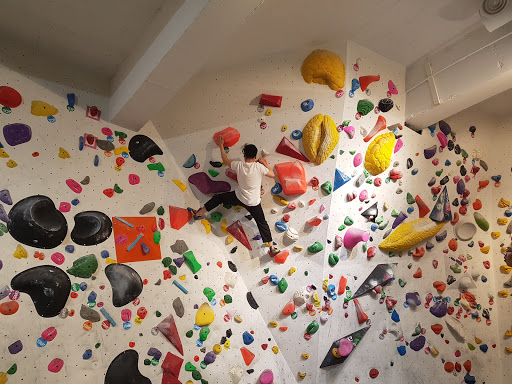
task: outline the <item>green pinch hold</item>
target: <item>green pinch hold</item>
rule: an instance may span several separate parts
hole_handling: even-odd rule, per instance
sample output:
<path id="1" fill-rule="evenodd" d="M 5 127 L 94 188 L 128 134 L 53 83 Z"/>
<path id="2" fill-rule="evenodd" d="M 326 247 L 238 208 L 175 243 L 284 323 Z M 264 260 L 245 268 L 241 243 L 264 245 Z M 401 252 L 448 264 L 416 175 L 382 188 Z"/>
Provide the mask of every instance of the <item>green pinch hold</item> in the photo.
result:
<path id="1" fill-rule="evenodd" d="M 177 275 L 177 267 L 175 265 L 171 265 L 170 264 L 169 269 L 172 275 Z"/>
<path id="2" fill-rule="evenodd" d="M 220 222 L 223 216 L 222 213 L 218 212 L 214 212 L 210 214 L 211 217 L 214 222 Z"/>
<path id="3" fill-rule="evenodd" d="M 190 372 L 191 371 L 195 371 L 196 369 L 196 368 L 192 363 L 188 362 L 187 362 L 185 366 L 185 370 Z"/>
<path id="4" fill-rule="evenodd" d="M 292 319 L 296 319 L 298 316 L 297 312 L 293 312 L 291 315 L 291 317 Z"/>
<path id="5" fill-rule="evenodd" d="M 165 171 L 165 168 L 161 162 L 157 162 L 159 163 L 151 163 L 147 165 L 147 168 L 150 170 L 163 171 L 161 172 Z"/>
<path id="6" fill-rule="evenodd" d="M 319 327 L 319 323 L 315 320 L 313 320 L 307 327 L 306 332 L 311 335 L 316 333 L 318 331 Z"/>
<path id="7" fill-rule="evenodd" d="M 159 244 L 161 240 L 161 235 L 160 231 L 155 231 L 153 234 L 153 240 L 155 244 Z"/>
<path id="8" fill-rule="evenodd" d="M 192 251 L 188 251 L 183 254 L 187 264 L 194 274 L 198 272 L 202 267 L 201 265 L 196 259 Z"/>
<path id="9" fill-rule="evenodd" d="M 172 258 L 168 257 L 166 257 L 161 261 L 163 265 L 163 266 L 167 268 L 168 267 L 172 264 Z"/>
<path id="10" fill-rule="evenodd" d="M 219 175 L 219 172 L 215 171 L 216 170 L 209 169 L 208 172 L 209 173 L 211 177 L 215 177 Z"/>
<path id="11" fill-rule="evenodd" d="M 354 150 L 352 150 L 348 152 L 352 155 L 355 155 L 356 151 Z"/>
<path id="12" fill-rule="evenodd" d="M 266 273 L 270 272 L 269 271 L 269 268 L 265 268 L 264 271 Z"/>
<path id="13" fill-rule="evenodd" d="M 207 327 L 202 327 L 199 334 L 201 340 L 204 341 L 206 341 L 208 336 L 210 332 L 210 329 Z"/>
<path id="14" fill-rule="evenodd" d="M 231 295 L 225 295 L 224 298 L 225 303 L 230 304 L 231 304 L 233 300 Z"/>
<path id="15" fill-rule="evenodd" d="M 348 216 L 346 216 L 344 220 L 344 224 L 347 226 L 349 226 L 353 224 L 354 223 L 353 219 L 352 219 Z"/>
<path id="16" fill-rule="evenodd" d="M 400 277 L 398 282 L 400 286 L 400 287 L 404 288 L 407 283 L 406 281 L 401 279 Z"/>
<path id="17" fill-rule="evenodd" d="M 198 380 L 200 380 L 202 377 L 201 373 L 197 370 L 196 370 L 192 372 L 192 375 L 193 379 Z"/>
<path id="18" fill-rule="evenodd" d="M 17 364 L 13 364 L 9 369 L 7 372 L 8 375 L 12 375 L 16 373 L 17 371 Z"/>
<path id="19" fill-rule="evenodd" d="M 382 230 L 384 229 L 388 226 L 389 222 L 388 220 L 387 222 L 383 224 L 378 227 L 380 229 L 378 230 Z"/>
<path id="20" fill-rule="evenodd" d="M 375 220 L 376 225 L 377 224 L 381 224 L 382 223 L 384 219 L 382 215 L 381 217 Z"/>
<path id="21" fill-rule="evenodd" d="M 338 231 L 342 231 L 347 227 L 343 224 L 338 227 Z"/>
<path id="22" fill-rule="evenodd" d="M 128 137 L 127 134 L 121 131 L 114 131 L 115 136 L 120 138 L 121 139 L 126 139 Z"/>
<path id="23" fill-rule="evenodd" d="M 485 217 L 478 212 L 474 212 L 474 217 L 475 221 L 479 228 L 483 230 L 484 231 L 488 231 L 489 227 L 489 223 L 485 218 Z"/>
<path id="24" fill-rule="evenodd" d="M 308 247 L 308 251 L 311 253 L 317 253 L 323 250 L 323 245 L 319 242 L 318 241 Z"/>
<path id="25" fill-rule="evenodd" d="M 328 258 L 329 265 L 334 266 L 339 262 L 339 256 L 335 254 L 331 253 Z"/>
<path id="26" fill-rule="evenodd" d="M 352 291 L 348 289 L 346 289 L 346 297 L 344 298 L 344 302 L 348 303 L 351 300 L 352 296 Z"/>
<path id="27" fill-rule="evenodd" d="M 342 126 L 345 127 L 349 125 L 351 121 L 352 120 L 345 120 L 342 122 Z"/>
<path id="28" fill-rule="evenodd" d="M 457 264 L 451 265 L 450 264 L 450 268 L 453 272 L 454 273 L 461 273 L 461 270 L 459 264 L 455 263 Z"/>
<path id="29" fill-rule="evenodd" d="M 407 197 L 406 195 L 407 203 L 410 204 L 414 204 L 416 202 L 413 196 L 408 191 L 407 193 Z"/>
<path id="30" fill-rule="evenodd" d="M 284 277 L 279 281 L 278 285 L 278 289 L 280 293 L 284 293 L 287 289 L 288 287 L 288 283 Z"/>
<path id="31" fill-rule="evenodd" d="M 151 365 L 153 366 L 157 366 L 159 364 L 159 360 L 154 357 L 151 360 Z"/>
<path id="32" fill-rule="evenodd" d="M 193 335 L 193 330 L 190 330 L 186 332 L 186 336 L 187 338 L 191 338 Z"/>
<path id="33" fill-rule="evenodd" d="M 212 300 L 215 295 L 215 291 L 211 288 L 207 287 L 203 289 L 203 294 L 207 297 L 208 301 L 212 301 Z"/>
<path id="34" fill-rule="evenodd" d="M 436 176 L 438 176 L 438 177 L 443 173 L 443 169 L 441 169 L 435 172 Z"/>
<path id="35" fill-rule="evenodd" d="M 332 185 L 330 181 L 327 181 L 321 185 L 321 189 L 327 194 L 331 194 L 333 189 Z"/>
<path id="36" fill-rule="evenodd" d="M 160 216 L 164 215 L 165 211 L 164 207 L 163 206 L 159 206 L 157 209 L 157 214 Z"/>
<path id="37" fill-rule="evenodd" d="M 116 193 L 120 194 L 124 192 L 124 190 L 119 187 L 117 183 L 113 186 L 115 187 L 113 188 Z"/>
<path id="38" fill-rule="evenodd" d="M 67 273 L 74 276 L 81 278 L 89 278 L 95 273 L 98 268 L 98 262 L 96 256 L 93 254 L 92 254 L 81 257 L 73 262 L 72 268 L 67 269 Z"/>
<path id="39" fill-rule="evenodd" d="M 398 217 L 399 213 L 400 212 L 397 212 L 394 208 L 391 213 L 391 216 L 394 217 Z"/>

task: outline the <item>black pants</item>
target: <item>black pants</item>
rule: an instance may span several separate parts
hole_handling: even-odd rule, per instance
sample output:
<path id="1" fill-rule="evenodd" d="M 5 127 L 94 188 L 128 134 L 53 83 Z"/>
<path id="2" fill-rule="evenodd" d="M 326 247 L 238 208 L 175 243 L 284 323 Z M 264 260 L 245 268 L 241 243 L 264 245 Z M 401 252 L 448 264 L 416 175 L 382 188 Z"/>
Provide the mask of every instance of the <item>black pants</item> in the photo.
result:
<path id="1" fill-rule="evenodd" d="M 228 192 L 214 195 L 205 205 L 206 210 L 210 211 L 216 208 L 218 205 L 223 204 L 235 206 L 237 205 L 242 206 L 250 213 L 256 222 L 258 228 L 262 237 L 262 241 L 265 243 L 273 241 L 270 229 L 261 206 L 261 203 L 255 206 L 248 206 L 242 203 L 237 197 L 234 191 Z"/>

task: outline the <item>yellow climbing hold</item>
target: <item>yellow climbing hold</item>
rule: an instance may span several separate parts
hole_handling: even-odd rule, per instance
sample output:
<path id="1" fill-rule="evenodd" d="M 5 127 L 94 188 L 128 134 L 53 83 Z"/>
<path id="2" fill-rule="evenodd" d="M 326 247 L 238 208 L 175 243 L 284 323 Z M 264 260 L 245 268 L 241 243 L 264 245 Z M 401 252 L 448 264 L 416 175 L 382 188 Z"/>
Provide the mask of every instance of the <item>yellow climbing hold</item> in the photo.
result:
<path id="1" fill-rule="evenodd" d="M 491 237 L 494 239 L 496 239 L 500 237 L 501 236 L 501 232 L 491 232 Z"/>
<path id="2" fill-rule="evenodd" d="M 396 142 L 395 136 L 393 132 L 388 132 L 378 136 L 371 142 L 366 151 L 364 167 L 368 170 L 369 173 L 375 176 L 385 171 L 389 167 Z"/>
<path id="3" fill-rule="evenodd" d="M 224 344 L 224 347 L 227 351 L 230 347 L 230 341 L 228 338 Z"/>
<path id="4" fill-rule="evenodd" d="M 9 156 L 5 150 L 1 148 L 0 149 L 0 158 L 9 158 Z"/>
<path id="5" fill-rule="evenodd" d="M 482 343 L 482 340 L 476 337 L 475 338 L 475 343 L 480 344 Z"/>
<path id="6" fill-rule="evenodd" d="M 295 245 L 293 248 L 293 250 L 299 252 L 303 250 L 305 248 L 302 246 Z"/>
<path id="7" fill-rule="evenodd" d="M 8 380 L 7 375 L 5 372 L 0 372 L 0 384 L 4 384 L 7 383 Z"/>
<path id="8" fill-rule="evenodd" d="M 512 331 L 510 330 L 506 330 L 505 335 L 507 337 L 511 337 L 512 335 Z"/>
<path id="9" fill-rule="evenodd" d="M 31 102 L 31 114 L 32 114 L 36 116 L 46 116 L 44 117 L 52 116 L 58 113 L 57 109 L 51 105 L 43 101 L 36 101 L 36 100 Z"/>
<path id="10" fill-rule="evenodd" d="M 187 188 L 187 186 L 179 180 L 175 179 L 172 179 L 172 180 L 182 191 L 183 193 Z"/>
<path id="11" fill-rule="evenodd" d="M 206 219 L 202 219 L 201 222 L 201 224 L 205 227 L 206 233 L 207 234 L 209 234 L 211 231 L 211 226 L 208 220 Z"/>
<path id="12" fill-rule="evenodd" d="M 295 267 L 291 267 L 289 270 L 289 275 L 291 275 L 289 276 L 294 275 L 292 274 L 296 272 L 296 268 Z"/>
<path id="13" fill-rule="evenodd" d="M 28 256 L 27 252 L 24 247 L 19 244 L 18 244 L 16 249 L 13 255 L 15 258 L 19 259 L 23 258 L 27 258 Z"/>
<path id="14" fill-rule="evenodd" d="M 441 230 L 445 223 L 446 222 L 435 222 L 427 217 L 418 219 L 403 223 L 396 228 L 390 235 L 379 244 L 379 248 L 384 251 L 395 252 L 399 252 L 407 250 L 424 240 L 433 236 Z"/>
<path id="15" fill-rule="evenodd" d="M 231 244 L 234 240 L 233 236 L 229 235 L 226 240 L 227 240 L 227 244 Z"/>
<path id="16" fill-rule="evenodd" d="M 279 195 L 273 195 L 274 200 L 279 204 L 284 205 L 282 206 L 286 206 L 290 203 L 281 196 Z"/>
<path id="17" fill-rule="evenodd" d="M 228 232 L 226 228 L 227 228 L 227 221 L 224 217 L 224 219 L 222 219 L 221 227 L 221 231 L 225 234 L 228 234 Z"/>
<path id="18" fill-rule="evenodd" d="M 213 347 L 213 351 L 216 355 L 220 354 L 221 350 L 222 352 L 222 348 L 219 344 L 215 344 Z"/>
<path id="19" fill-rule="evenodd" d="M 286 123 L 284 126 L 283 124 L 281 131 L 284 132 L 286 131 L 288 127 L 287 127 Z"/>
<path id="20" fill-rule="evenodd" d="M 305 371 L 304 373 L 299 371 L 298 374 L 298 376 L 302 379 L 304 379 L 307 375 L 307 374 Z"/>
<path id="21" fill-rule="evenodd" d="M 430 350 L 432 354 L 432 355 L 436 356 L 440 353 L 439 352 L 434 346 L 430 346 Z"/>
<path id="22" fill-rule="evenodd" d="M 342 89 L 345 84 L 345 67 L 343 62 L 337 54 L 328 50 L 318 49 L 313 51 L 307 56 L 302 65 L 301 72 L 304 79 L 308 84 L 313 83 L 327 85 L 333 90 L 336 91 Z"/>
<path id="23" fill-rule="evenodd" d="M 271 108 L 269 108 L 267 109 L 265 114 L 267 115 L 265 116 L 269 116 L 272 115 L 272 111 Z"/>
<path id="24" fill-rule="evenodd" d="M 7 167 L 12 168 L 14 168 L 19 165 L 13 160 L 10 160 L 6 163 Z"/>
<path id="25" fill-rule="evenodd" d="M 114 151 L 114 155 L 120 155 L 124 152 L 128 153 L 130 152 L 128 148 L 126 146 L 122 146 L 118 148 L 115 148 Z"/>
<path id="26" fill-rule="evenodd" d="M 487 254 L 488 254 L 490 250 L 490 246 L 484 246 L 486 247 L 481 247 L 480 250 L 482 253 Z"/>
<path id="27" fill-rule="evenodd" d="M 333 348 L 332 351 L 331 350 L 333 356 L 337 358 L 341 358 L 341 354 L 339 353 L 339 349 L 337 348 Z"/>
<path id="28" fill-rule="evenodd" d="M 309 359 L 309 354 L 301 354 L 301 357 L 306 360 Z"/>
<path id="29" fill-rule="evenodd" d="M 234 316 L 234 318 L 235 322 L 239 323 L 243 322 L 243 320 L 241 316 L 237 314 L 237 315 Z"/>
<path id="30" fill-rule="evenodd" d="M 302 139 L 305 152 L 310 161 L 318 165 L 322 164 L 327 159 L 338 143 L 339 139 L 339 132 L 337 131 L 336 124 L 330 116 L 321 114 L 317 114 L 309 120 L 303 130 L 303 135 Z"/>
<path id="31" fill-rule="evenodd" d="M 202 326 L 206 326 L 210 324 L 214 321 L 215 317 L 215 315 L 213 311 L 210 307 L 208 303 L 207 304 L 206 302 L 201 305 L 197 311 L 195 318 L 195 324 L 201 327 Z"/>
<path id="32" fill-rule="evenodd" d="M 108 258 L 104 260 L 106 261 L 105 262 L 108 264 L 113 264 L 117 263 L 117 261 L 113 259 L 109 258 Z"/>
<path id="33" fill-rule="evenodd" d="M 68 151 L 61 147 L 59 149 L 59 158 L 66 159 L 66 158 L 70 158 L 70 155 Z"/>
<path id="34" fill-rule="evenodd" d="M 512 348 L 505 347 L 505 351 L 510 354 L 512 353 Z"/>
<path id="35" fill-rule="evenodd" d="M 502 198 L 500 198 L 498 205 L 501 208 L 505 208 L 511 205 L 510 201 L 508 201 Z"/>
<path id="36" fill-rule="evenodd" d="M 273 346 L 275 347 L 272 347 L 272 352 L 273 350 L 274 354 L 277 354 L 279 352 L 279 348 L 277 346 Z"/>
<path id="37" fill-rule="evenodd" d="M 236 206 L 233 208 L 236 213 L 242 212 L 241 211 L 242 207 L 240 206 Z"/>
<path id="38" fill-rule="evenodd" d="M 511 270 L 512 272 L 512 267 L 511 267 L 507 265 L 504 265 L 500 266 L 500 271 L 505 274 L 510 274 Z"/>
<path id="39" fill-rule="evenodd" d="M 186 279 L 186 275 L 181 275 L 183 276 L 179 276 L 179 279 L 183 281 Z"/>
<path id="40" fill-rule="evenodd" d="M 508 219 L 506 218 L 498 218 L 497 220 L 498 224 L 502 226 L 507 224 L 508 223 Z"/>
<path id="41" fill-rule="evenodd" d="M 279 325 L 278 324 L 276 321 L 271 321 L 269 324 L 270 327 L 275 328 Z"/>
<path id="42" fill-rule="evenodd" d="M 508 289 L 504 289 L 506 290 L 502 290 L 498 292 L 498 295 L 501 297 L 505 298 L 509 296 L 509 292 Z"/>

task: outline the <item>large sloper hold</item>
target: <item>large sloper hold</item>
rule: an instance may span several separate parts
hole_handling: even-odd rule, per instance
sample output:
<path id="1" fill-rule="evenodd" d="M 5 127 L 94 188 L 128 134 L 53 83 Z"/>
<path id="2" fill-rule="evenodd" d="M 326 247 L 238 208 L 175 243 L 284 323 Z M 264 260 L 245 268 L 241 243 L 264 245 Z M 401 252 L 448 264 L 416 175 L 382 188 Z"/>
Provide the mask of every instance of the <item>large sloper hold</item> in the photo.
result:
<path id="1" fill-rule="evenodd" d="M 3 131 L 4 137 L 6 141 L 10 146 L 14 146 L 22 144 L 27 142 L 31 140 L 32 136 L 32 132 L 31 127 L 25 124 L 19 123 L 14 123 L 3 126 Z"/>
<path id="2" fill-rule="evenodd" d="M 328 85 L 332 90 L 336 91 L 342 89 L 345 84 L 345 67 L 343 62 L 338 55 L 328 50 L 318 49 L 311 52 L 304 61 L 301 68 L 301 72 L 304 79 L 307 83 L 314 83 Z"/>
<path id="3" fill-rule="evenodd" d="M 204 194 L 213 194 L 225 192 L 229 192 L 231 190 L 231 186 L 228 182 L 222 181 L 215 181 L 211 179 L 205 172 L 199 172 L 192 175 L 188 178 L 189 183 L 194 185 Z"/>
<path id="4" fill-rule="evenodd" d="M 346 360 L 353 350 L 359 343 L 370 328 L 369 326 L 363 328 L 333 342 L 323 361 L 320 366 L 320 368 L 324 368 L 330 366 L 341 364 Z"/>
<path id="5" fill-rule="evenodd" d="M 179 353 L 183 356 L 183 349 L 182 344 L 177 327 L 172 314 L 171 314 L 157 325 L 158 330 L 173 344 Z"/>
<path id="6" fill-rule="evenodd" d="M 240 138 L 240 134 L 238 130 L 232 127 L 229 127 L 225 129 L 215 133 L 213 137 L 214 142 L 217 144 L 217 141 L 219 136 L 223 136 L 224 140 L 224 147 L 231 147 L 236 144 L 239 140 Z"/>
<path id="7" fill-rule="evenodd" d="M 300 151 L 288 138 L 284 137 L 283 138 L 276 149 L 276 152 L 305 162 L 310 162 L 309 159 L 304 156 Z"/>
<path id="8" fill-rule="evenodd" d="M 321 114 L 318 114 L 310 119 L 303 130 L 303 136 L 302 138 L 305 152 L 310 161 L 318 165 L 322 164 L 326 160 L 337 145 L 339 140 L 339 134 L 336 125 L 330 116 Z"/>
<path id="9" fill-rule="evenodd" d="M 8 229 L 14 239 L 23 244 L 37 248 L 48 249 L 54 248 L 61 244 L 66 237 L 68 228 L 66 220 L 62 213 L 56 208 L 52 200 L 46 196 L 38 195 L 34 195 L 21 200 L 14 205 L 9 212 L 9 216 Z"/>
<path id="10" fill-rule="evenodd" d="M 143 287 L 143 283 L 139 274 L 132 268 L 123 264 L 109 264 L 105 269 L 105 273 L 112 287 L 113 305 L 116 307 L 121 307 L 136 299 L 142 291 Z"/>
<path id="11" fill-rule="evenodd" d="M 252 246 L 250 244 L 243 227 L 242 223 L 238 220 L 232 224 L 228 227 L 226 229 L 228 232 L 230 234 L 247 248 L 247 249 L 252 250 Z"/>
<path id="12" fill-rule="evenodd" d="M 422 241 L 427 239 L 437 234 L 443 227 L 446 222 L 444 221 L 440 222 L 436 222 L 427 217 L 417 219 L 403 223 L 397 227 L 394 231 L 379 244 L 379 248 L 384 251 L 393 252 L 400 252 L 405 251 L 413 247 Z"/>
<path id="13" fill-rule="evenodd" d="M 31 268 L 21 272 L 12 278 L 11 283 L 12 289 L 28 294 L 31 298 L 38 314 L 42 317 L 56 317 L 64 307 L 71 292 L 71 283 L 67 274 L 62 270 L 56 266 L 44 265 Z"/>
<path id="14" fill-rule="evenodd" d="M 395 136 L 393 132 L 389 132 L 377 136 L 369 145 L 366 152 L 364 166 L 374 176 L 384 172 L 389 167 L 396 142 Z"/>
<path id="15" fill-rule="evenodd" d="M 111 362 L 105 376 L 104 384 L 151 384 L 151 380 L 141 374 L 138 367 L 139 354 L 134 350 L 130 349 L 122 352 Z"/>
<path id="16" fill-rule="evenodd" d="M 391 282 L 394 278 L 394 270 L 398 263 L 389 263 L 387 264 L 378 264 L 364 281 L 351 298 L 356 298 L 361 296 L 369 292 L 378 286 L 383 286 Z"/>
<path id="17" fill-rule="evenodd" d="M 305 170 L 301 162 L 296 161 L 294 162 L 289 162 L 277 164 L 275 166 L 276 171 L 281 184 L 283 188 L 283 192 L 288 196 L 293 195 L 306 193 L 307 189 L 307 183 L 306 179 Z"/>
<path id="18" fill-rule="evenodd" d="M 134 136 L 130 139 L 128 147 L 131 158 L 136 161 L 142 163 L 151 157 L 157 155 L 162 155 L 163 153 L 159 146 L 150 138 L 144 135 L 139 134 Z"/>
<path id="19" fill-rule="evenodd" d="M 192 215 L 191 211 L 183 208 L 173 206 L 169 206 L 169 210 L 170 222 L 171 228 L 179 230 L 187 223 L 192 219 Z"/>
<path id="20" fill-rule="evenodd" d="M 100 244 L 109 238 L 112 232 L 112 220 L 105 214 L 98 211 L 83 211 L 74 216 L 75 225 L 71 233 L 71 239 L 77 244 L 85 246 L 90 246 Z"/>
<path id="21" fill-rule="evenodd" d="M 445 186 L 439 196 L 429 216 L 430 219 L 439 222 L 451 221 L 452 219 L 451 204 L 448 196 L 447 187 Z"/>

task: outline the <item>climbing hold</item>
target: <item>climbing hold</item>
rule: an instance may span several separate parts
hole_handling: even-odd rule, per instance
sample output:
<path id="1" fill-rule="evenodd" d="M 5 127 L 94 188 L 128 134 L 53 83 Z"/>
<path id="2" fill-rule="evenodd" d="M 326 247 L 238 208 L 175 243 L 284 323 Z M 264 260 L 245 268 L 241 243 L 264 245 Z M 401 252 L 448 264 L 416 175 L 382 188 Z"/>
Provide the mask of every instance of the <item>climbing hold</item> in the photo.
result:
<path id="1" fill-rule="evenodd" d="M 301 102 L 301 108 L 303 112 L 308 112 L 312 110 L 314 106 L 314 102 L 312 99 L 308 99 Z"/>
<path id="2" fill-rule="evenodd" d="M 196 158 L 195 154 L 192 154 L 183 165 L 184 168 L 192 168 L 196 163 Z"/>
<path id="3" fill-rule="evenodd" d="M 58 113 L 57 109 L 51 105 L 43 101 L 39 101 L 35 100 L 31 102 L 31 114 L 35 115 L 36 116 L 43 116 L 47 117 L 52 116 Z"/>
<path id="4" fill-rule="evenodd" d="M 297 194 L 304 194 L 307 190 L 307 183 L 306 179 L 305 170 L 301 162 L 296 161 L 294 162 L 289 162 L 277 164 L 275 166 L 276 172 L 283 190 L 285 194 L 289 196 Z M 277 194 L 281 192 L 272 188 L 272 193 Z"/>
<path id="5" fill-rule="evenodd" d="M 331 51 L 318 49 L 313 51 L 307 56 L 302 65 L 301 72 L 304 79 L 308 84 L 313 82 L 319 84 L 327 84 L 332 90 L 336 91 L 344 88 L 345 82 L 345 67 L 340 57 Z"/>
<path id="6" fill-rule="evenodd" d="M 303 130 L 303 143 L 306 154 L 310 160 L 318 165 L 322 164 L 327 159 L 338 143 L 339 137 L 335 124 L 331 117 L 327 115 L 318 114 L 311 118 Z"/>
<path id="7" fill-rule="evenodd" d="M 124 264 L 109 264 L 105 269 L 105 273 L 112 287 L 112 297 L 114 307 L 121 307 L 136 299 L 140 294 L 142 292 L 143 286 L 142 280 L 137 272 L 132 268 Z"/>
<path id="8" fill-rule="evenodd" d="M 368 240 L 370 236 L 368 232 L 356 228 L 351 227 L 347 231 L 344 236 L 343 243 L 344 241 L 345 248 L 350 249 L 354 248 L 357 244 L 358 243 L 362 241 L 364 242 L 368 241 Z"/>
<path id="9" fill-rule="evenodd" d="M 215 133 L 213 137 L 214 142 L 217 143 L 217 139 L 221 136 L 223 136 L 224 140 L 224 147 L 231 147 L 235 145 L 239 140 L 240 139 L 240 135 L 239 131 L 232 127 L 229 127 L 225 129 Z"/>
<path id="10" fill-rule="evenodd" d="M 227 192 L 231 190 L 230 184 L 224 181 L 215 181 L 210 178 L 205 172 L 199 172 L 192 175 L 188 178 L 189 183 L 194 185 L 204 194 L 213 194 L 218 193 Z"/>
<path id="11" fill-rule="evenodd" d="M 308 247 L 308 251 L 311 253 L 317 253 L 323 250 L 323 245 L 319 242 L 318 241 Z"/>
<path id="12" fill-rule="evenodd" d="M 195 321 L 196 325 L 200 326 L 206 326 L 210 324 L 214 321 L 215 317 L 215 315 L 213 311 L 210 307 L 208 303 L 203 303 L 199 308 L 197 312 L 196 311 Z"/>
<path id="13" fill-rule="evenodd" d="M 95 254 L 91 254 L 79 258 L 79 259 L 73 261 L 73 264 L 71 268 L 67 269 L 67 272 L 71 275 L 81 278 L 90 278 L 96 271 L 98 267 L 98 263 Z"/>
<path id="14" fill-rule="evenodd" d="M 478 212 L 474 212 L 474 218 L 476 223 L 483 231 L 487 231 L 489 228 L 489 224 L 487 220 Z"/>

